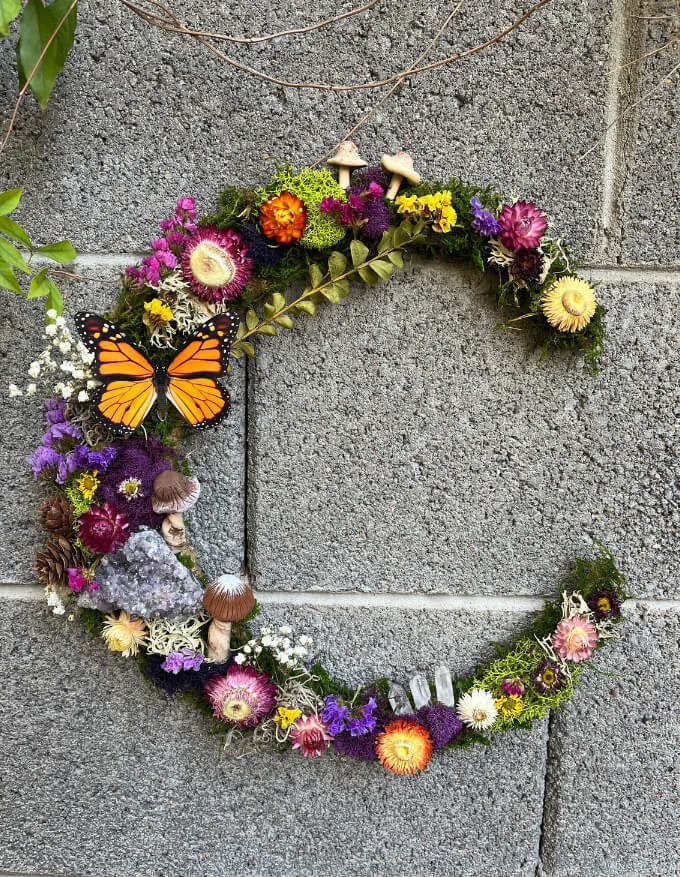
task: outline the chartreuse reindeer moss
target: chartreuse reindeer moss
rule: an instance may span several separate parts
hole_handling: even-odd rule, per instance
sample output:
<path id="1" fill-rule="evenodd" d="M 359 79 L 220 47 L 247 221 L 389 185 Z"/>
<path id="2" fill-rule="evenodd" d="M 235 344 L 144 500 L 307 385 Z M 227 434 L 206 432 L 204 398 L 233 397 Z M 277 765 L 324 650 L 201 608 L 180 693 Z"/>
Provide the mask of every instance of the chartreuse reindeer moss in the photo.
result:
<path id="1" fill-rule="evenodd" d="M 224 382 L 232 357 L 255 356 L 257 340 L 289 330 L 324 304 L 342 302 L 355 283 L 369 285 L 386 281 L 414 257 L 466 263 L 489 275 L 507 328 L 536 327 L 545 353 L 556 347 L 581 350 L 594 369 L 604 338 L 603 311 L 590 284 L 576 276 L 563 243 L 547 234 L 548 218 L 534 202 L 505 200 L 500 194 L 453 178 L 446 182 L 420 181 L 409 157 L 401 153 L 368 167 L 350 143 L 333 158 L 344 186 L 327 170 L 281 166 L 262 188 L 225 188 L 214 213 L 199 220 L 193 198 L 180 198 L 141 264 L 128 267 L 109 319 L 88 312 L 76 315 L 77 340 L 63 317 L 50 310 L 44 349 L 28 369 L 31 379 L 53 383 L 46 405 L 47 430 L 28 463 L 55 491 L 40 516 L 48 535 L 35 563 L 55 615 L 77 614 L 90 632 L 111 650 L 137 659 L 146 677 L 169 697 L 185 697 L 210 717 L 227 753 L 289 748 L 309 758 L 333 750 L 352 758 L 377 761 L 396 774 L 422 771 L 434 752 L 488 743 L 496 732 L 528 727 L 572 696 L 597 650 L 615 637 L 626 585 L 609 552 L 597 545 L 594 559 L 578 558 L 553 602 L 491 661 L 456 679 L 444 664 L 413 675 L 407 689 L 395 679 L 380 677 L 355 688 L 332 675 L 319 658 L 325 648 L 287 626 L 261 626 L 246 570 L 211 581 L 193 547 L 185 518 L 203 497 L 190 465 L 201 456 L 196 440 L 189 459 L 182 450 L 186 435 L 223 421 L 231 407 Z"/>

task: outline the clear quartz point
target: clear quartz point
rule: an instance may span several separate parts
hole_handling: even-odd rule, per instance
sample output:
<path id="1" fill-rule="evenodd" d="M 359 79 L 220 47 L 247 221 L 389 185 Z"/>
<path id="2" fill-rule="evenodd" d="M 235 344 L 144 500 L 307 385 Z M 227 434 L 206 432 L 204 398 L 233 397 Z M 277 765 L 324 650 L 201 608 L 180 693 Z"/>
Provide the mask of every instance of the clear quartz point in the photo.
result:
<path id="1" fill-rule="evenodd" d="M 455 701 L 451 674 L 448 668 L 443 665 L 439 665 L 435 671 L 435 684 L 437 697 L 438 701 L 450 707 L 454 707 Z"/>
<path id="2" fill-rule="evenodd" d="M 399 715 L 403 714 L 412 713 L 412 708 L 407 693 L 403 687 L 398 683 L 390 682 L 388 693 L 388 698 L 394 713 Z"/>
<path id="3" fill-rule="evenodd" d="M 410 681 L 410 687 L 416 710 L 430 704 L 430 688 L 426 678 L 421 674 L 416 674 Z"/>

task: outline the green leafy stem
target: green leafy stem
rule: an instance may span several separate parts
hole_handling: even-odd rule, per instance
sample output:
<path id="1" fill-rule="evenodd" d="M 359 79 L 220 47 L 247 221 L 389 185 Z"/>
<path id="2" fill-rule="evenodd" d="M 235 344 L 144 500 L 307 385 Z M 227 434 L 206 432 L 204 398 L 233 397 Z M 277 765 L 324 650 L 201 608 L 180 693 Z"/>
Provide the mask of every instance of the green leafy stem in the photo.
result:
<path id="1" fill-rule="evenodd" d="M 264 304 L 262 318 L 252 306 L 245 314 L 245 321 L 240 324 L 237 337 L 231 349 L 234 356 L 239 359 L 243 353 L 251 357 L 255 355 L 254 345 L 247 339 L 255 335 L 274 336 L 278 334 L 277 326 L 291 331 L 294 326 L 292 316 L 301 313 L 314 315 L 317 305 L 324 299 L 336 304 L 349 294 L 349 282 L 351 277 L 359 277 L 364 283 L 371 284 L 391 278 L 394 268 L 403 268 L 403 253 L 406 247 L 419 243 L 422 239 L 423 221 L 416 224 L 404 220 L 398 227 L 390 227 L 384 234 L 378 246 L 377 254 L 370 258 L 368 246 L 354 239 L 349 247 L 353 266 L 347 270 L 348 259 L 343 253 L 334 250 L 329 257 L 326 271 L 317 262 L 309 266 L 310 283 L 297 298 L 288 303 L 281 293 L 273 293 Z"/>
<path id="2" fill-rule="evenodd" d="M 78 254 L 67 239 L 41 246 L 35 246 L 24 229 L 8 216 L 18 205 L 23 192 L 22 187 L 0 193 L 0 287 L 30 299 L 46 298 L 45 311 L 55 310 L 58 315 L 63 312 L 63 299 L 59 290 L 47 272 L 56 270 L 50 265 L 35 269 L 30 265 L 34 256 L 40 256 L 60 264 L 72 262 Z M 30 278 L 30 285 L 26 293 L 17 280 L 16 270 Z M 30 253 L 27 259 L 15 244 L 19 244 Z"/>

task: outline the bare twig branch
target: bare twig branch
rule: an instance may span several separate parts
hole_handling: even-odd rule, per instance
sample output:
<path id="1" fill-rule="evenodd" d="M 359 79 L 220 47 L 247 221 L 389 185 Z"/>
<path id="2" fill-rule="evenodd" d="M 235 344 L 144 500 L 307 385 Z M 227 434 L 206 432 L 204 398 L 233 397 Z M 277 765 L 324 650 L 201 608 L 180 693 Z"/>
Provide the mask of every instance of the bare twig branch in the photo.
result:
<path id="1" fill-rule="evenodd" d="M 641 103 L 646 100 L 662 87 L 671 76 L 680 70 L 680 62 L 669 71 L 648 91 L 635 101 L 631 103 L 620 113 L 616 117 L 604 130 L 600 138 L 584 153 L 580 156 L 579 160 L 582 160 L 595 150 L 604 139 L 608 131 L 621 120 L 624 116 Z"/>
<path id="2" fill-rule="evenodd" d="M 78 0 L 73 0 L 63 17 L 58 23 L 54 31 L 50 36 L 37 61 L 26 80 L 24 85 L 19 94 L 15 103 L 6 134 L 0 146 L 0 154 L 5 149 L 12 131 L 14 127 L 18 110 L 23 98 L 39 68 L 46 53 L 59 32 L 73 10 L 77 4 Z"/>
<path id="3" fill-rule="evenodd" d="M 619 65 L 611 70 L 607 71 L 607 75 L 613 74 L 628 67 L 641 62 L 646 59 L 664 51 L 675 43 L 680 37 L 680 31 L 676 31 L 670 40 L 663 45 L 652 50 L 629 61 L 624 64 Z"/>
<path id="4" fill-rule="evenodd" d="M 448 65 L 479 52 L 500 41 L 552 0 L 540 0 L 512 24 L 485 41 L 467 50 L 434 62 L 400 71 L 384 79 L 355 84 L 342 84 L 336 85 L 319 82 L 295 82 L 277 78 L 255 69 L 225 54 L 204 37 L 190 31 L 182 24 L 181 30 L 177 24 L 172 27 L 172 32 L 181 33 L 191 37 L 201 43 L 220 59 L 231 66 L 258 79 L 283 87 L 340 92 L 379 88 L 424 72 L 432 70 Z M 169 26 L 160 23 L 157 17 L 142 11 L 128 0 L 120 0 L 125 6 L 151 25 L 167 31 Z M 173 19 L 178 20 L 172 12 Z"/>
<path id="5" fill-rule="evenodd" d="M 114 284 L 118 285 L 120 282 L 118 278 L 114 280 L 88 276 L 77 273 L 70 272 L 62 269 L 50 268 L 48 273 L 69 277 L 75 279 L 107 284 Z"/>
<path id="6" fill-rule="evenodd" d="M 359 121 L 347 130 L 343 136 L 342 140 L 348 139 L 373 115 L 382 107 L 393 93 L 403 84 L 405 77 L 400 77 L 376 103 L 363 114 Z M 434 48 L 454 17 L 459 11 L 465 0 L 459 0 L 452 12 L 448 15 L 444 22 L 428 45 L 413 62 L 410 69 L 417 67 Z M 334 147 L 327 152 L 316 162 L 311 167 L 316 167 L 333 152 L 337 149 L 338 143 Z"/>
<path id="7" fill-rule="evenodd" d="M 143 0 L 163 10 L 170 17 L 166 19 L 152 13 L 145 13 L 143 9 L 128 0 L 121 0 L 125 6 L 147 20 L 153 19 L 154 25 L 170 32 L 193 36 L 199 36 L 220 41 L 226 41 L 239 44 L 254 44 L 292 35 L 297 35 L 315 31 L 334 23 L 367 11 L 376 6 L 382 0 L 372 0 L 363 6 L 344 13 L 340 13 L 315 24 L 280 31 L 275 33 L 253 37 L 244 37 L 193 29 L 184 26 L 171 10 L 156 0 Z"/>

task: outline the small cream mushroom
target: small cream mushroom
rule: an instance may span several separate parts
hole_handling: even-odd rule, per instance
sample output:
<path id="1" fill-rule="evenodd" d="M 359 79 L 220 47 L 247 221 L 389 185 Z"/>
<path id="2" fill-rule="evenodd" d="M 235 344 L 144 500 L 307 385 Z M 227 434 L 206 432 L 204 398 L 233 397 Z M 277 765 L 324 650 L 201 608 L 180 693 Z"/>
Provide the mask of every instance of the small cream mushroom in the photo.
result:
<path id="1" fill-rule="evenodd" d="M 338 146 L 336 155 L 326 161 L 330 165 L 338 167 L 338 182 L 341 187 L 345 189 L 349 187 L 350 183 L 350 173 L 352 169 L 363 167 L 367 167 L 367 162 L 360 158 L 356 144 L 350 140 L 344 140 Z"/>
<path id="2" fill-rule="evenodd" d="M 401 151 L 392 156 L 387 155 L 383 155 L 381 159 L 381 165 L 385 172 L 392 174 L 390 184 L 385 196 L 387 200 L 394 201 L 401 184 L 404 179 L 414 185 L 420 182 L 421 176 L 414 170 L 412 158 L 408 153 Z"/>
<path id="3" fill-rule="evenodd" d="M 188 548 L 183 518 L 183 514 L 197 503 L 200 493 L 200 484 L 194 476 L 186 476 L 179 472 L 170 469 L 162 472 L 154 479 L 152 495 L 152 509 L 159 514 L 166 514 L 161 529 L 164 539 L 174 554 L 186 552 Z"/>
<path id="4" fill-rule="evenodd" d="M 203 607 L 214 617 L 208 629 L 208 646 L 207 655 L 210 660 L 219 663 L 226 661 L 229 656 L 232 623 L 243 620 L 253 608 L 256 600 L 248 583 L 247 575 L 245 573 L 240 576 L 225 574 L 209 585 L 203 596 Z"/>
<path id="5" fill-rule="evenodd" d="M 187 543 L 183 515 L 180 513 L 171 513 L 164 518 L 161 526 L 161 530 L 164 540 L 174 554 L 188 553 L 189 547 Z"/>

